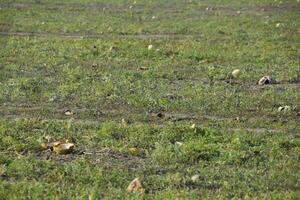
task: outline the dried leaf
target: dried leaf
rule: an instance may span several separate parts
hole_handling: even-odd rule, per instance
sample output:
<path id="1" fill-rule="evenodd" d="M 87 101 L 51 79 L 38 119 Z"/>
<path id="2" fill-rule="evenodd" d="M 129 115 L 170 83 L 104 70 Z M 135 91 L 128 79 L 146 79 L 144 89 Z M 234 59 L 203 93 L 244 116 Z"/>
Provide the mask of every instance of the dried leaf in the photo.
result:
<path id="1" fill-rule="evenodd" d="M 55 144 L 58 142 L 44 142 L 40 144 L 41 149 L 44 150 L 49 150 L 47 149 L 53 150 L 54 143 Z"/>
<path id="2" fill-rule="evenodd" d="M 121 121 L 122 126 L 126 127 L 128 125 L 128 121 L 126 119 L 122 118 Z"/>
<path id="3" fill-rule="evenodd" d="M 190 127 L 191 129 L 195 129 L 196 128 L 196 124 L 192 124 Z"/>
<path id="4" fill-rule="evenodd" d="M 48 144 L 49 143 L 41 143 L 40 145 L 42 150 L 46 150 L 50 148 Z"/>
<path id="5" fill-rule="evenodd" d="M 179 146 L 182 146 L 184 144 L 181 142 L 176 141 L 175 144 Z"/>
<path id="6" fill-rule="evenodd" d="M 115 51 L 119 49 L 115 46 L 111 46 L 109 49 L 109 52 Z"/>
<path id="7" fill-rule="evenodd" d="M 51 136 L 47 135 L 42 137 L 44 138 L 43 139 L 47 141 L 48 143 L 52 140 Z"/>
<path id="8" fill-rule="evenodd" d="M 128 151 L 129 154 L 136 156 L 142 151 L 138 148 L 132 147 L 134 148 L 129 148 Z"/>
<path id="9" fill-rule="evenodd" d="M 128 192 L 144 192 L 145 190 L 142 185 L 141 180 L 140 182 L 139 178 L 135 178 L 129 185 L 127 189 Z"/>
<path id="10" fill-rule="evenodd" d="M 67 154 L 72 153 L 73 149 L 74 151 L 75 144 L 73 143 L 67 143 L 55 142 L 53 145 L 53 151 L 58 154 Z"/>

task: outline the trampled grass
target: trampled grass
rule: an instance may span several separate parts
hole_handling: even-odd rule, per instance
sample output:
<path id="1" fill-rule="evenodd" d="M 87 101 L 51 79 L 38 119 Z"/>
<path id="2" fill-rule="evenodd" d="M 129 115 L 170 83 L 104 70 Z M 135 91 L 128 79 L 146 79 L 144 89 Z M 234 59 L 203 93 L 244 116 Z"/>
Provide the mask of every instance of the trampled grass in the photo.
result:
<path id="1" fill-rule="evenodd" d="M 0 5 L 0 149 L 0 198 L 5 199 L 199 199 L 297 199 L 299 195 L 300 101 L 299 18 L 300 4 L 296 1 L 216 1 L 125 1 L 37 1 L 21 0 L 17 1 L 1 0 Z M 56 140 L 70 140 L 76 144 L 75 152 L 67 155 L 58 155 L 40 149 L 40 143 L 46 136 Z M 127 193 L 126 188 L 136 176 L 141 179 L 146 193 Z M 266 74 L 278 80 L 277 84 L 258 86 L 257 81 Z M 135 156 L 129 153 L 128 148 L 138 147 L 142 152 Z M 241 74 L 237 79 L 230 76 L 233 69 L 240 69 Z M 291 106 L 290 110 L 278 112 L 278 106 Z M 67 117 L 64 112 L 69 108 L 74 114 Z M 154 45 L 149 51 L 148 45 Z"/>

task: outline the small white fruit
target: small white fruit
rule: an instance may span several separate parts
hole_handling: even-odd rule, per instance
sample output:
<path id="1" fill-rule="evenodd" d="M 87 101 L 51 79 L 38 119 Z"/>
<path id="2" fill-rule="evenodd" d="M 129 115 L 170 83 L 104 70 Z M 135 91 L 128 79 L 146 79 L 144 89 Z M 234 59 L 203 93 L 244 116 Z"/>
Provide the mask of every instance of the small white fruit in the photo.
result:
<path id="1" fill-rule="evenodd" d="M 153 45 L 149 45 L 148 48 L 148 50 L 152 50 L 153 49 Z"/>
<path id="2" fill-rule="evenodd" d="M 238 78 L 240 76 L 241 72 L 239 69 L 236 69 L 232 71 L 232 75 L 234 78 Z"/>

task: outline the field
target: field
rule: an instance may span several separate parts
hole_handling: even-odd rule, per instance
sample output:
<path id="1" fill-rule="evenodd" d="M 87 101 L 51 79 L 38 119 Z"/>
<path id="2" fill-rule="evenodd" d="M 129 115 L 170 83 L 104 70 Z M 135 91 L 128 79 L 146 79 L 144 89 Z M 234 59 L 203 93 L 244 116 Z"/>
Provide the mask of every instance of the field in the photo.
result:
<path id="1" fill-rule="evenodd" d="M 296 0 L 141 0 L 134 1 L 120 0 L 0 0 L 0 199 L 188 199 L 299 199 L 300 193 L 300 2 Z M 62 155 L 46 150 L 42 150 L 40 146 L 45 140 L 60 141 L 68 140 L 76 144 L 72 154 Z M 126 190 L 130 182 L 137 177 L 141 180 L 145 191 L 131 193 Z M 258 85 L 259 78 L 267 75 L 277 80 L 274 84 Z M 240 76 L 234 78 L 231 73 L 236 69 L 240 69 Z M 290 106 L 285 110 L 277 110 L 281 106 Z M 131 152 L 132 147 L 140 151 L 136 154 Z"/>

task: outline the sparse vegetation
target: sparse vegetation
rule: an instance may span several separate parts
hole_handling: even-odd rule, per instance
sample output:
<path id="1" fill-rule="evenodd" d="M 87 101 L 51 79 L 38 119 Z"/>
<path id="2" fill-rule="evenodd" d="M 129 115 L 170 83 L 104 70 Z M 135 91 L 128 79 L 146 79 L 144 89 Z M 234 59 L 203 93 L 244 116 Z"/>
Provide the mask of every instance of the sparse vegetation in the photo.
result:
<path id="1" fill-rule="evenodd" d="M 186 1 L 182 0 L 166 1 L 127 1 L 79 0 L 61 1 L 1 0 L 0 7 L 0 199 L 208 199 L 298 199 L 300 195 L 300 165 L 299 161 L 300 147 L 300 88 L 299 31 L 300 3 L 296 0 L 278 1 L 270 0 L 232 1 L 222 0 Z M 67 140 L 75 144 L 75 150 L 71 154 L 61 155 L 40 148 L 41 141 L 46 137 L 56 141 Z M 127 193 L 127 186 L 138 176 L 146 192 Z M 276 84 L 257 85 L 262 76 L 269 76 L 276 79 Z M 238 75 L 232 73 L 238 68 Z"/>

